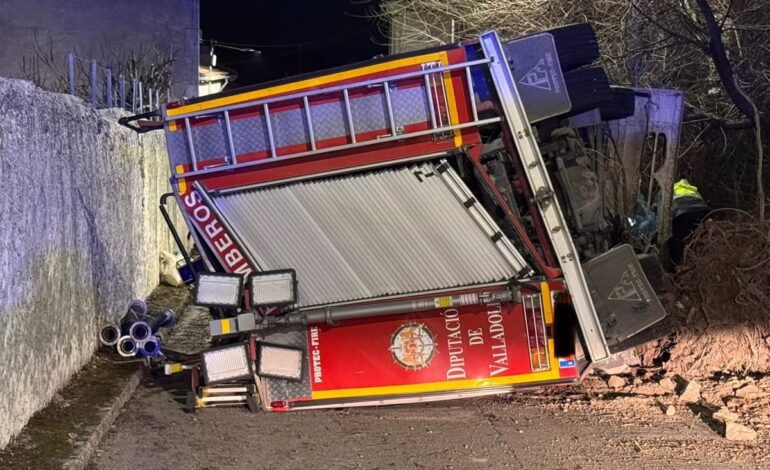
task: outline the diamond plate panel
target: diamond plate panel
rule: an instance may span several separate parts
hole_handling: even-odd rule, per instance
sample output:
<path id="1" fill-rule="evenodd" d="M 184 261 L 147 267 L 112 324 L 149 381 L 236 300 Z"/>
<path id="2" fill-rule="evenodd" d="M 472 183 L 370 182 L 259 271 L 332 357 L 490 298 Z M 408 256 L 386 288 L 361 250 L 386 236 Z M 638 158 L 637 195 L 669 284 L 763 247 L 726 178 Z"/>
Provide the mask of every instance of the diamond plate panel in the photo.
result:
<path id="1" fill-rule="evenodd" d="M 263 151 L 267 148 L 268 138 L 263 116 L 257 116 L 244 119 L 231 120 L 231 129 L 233 136 L 233 140 L 236 154 L 238 155 Z"/>
<path id="2" fill-rule="evenodd" d="M 387 114 L 384 93 L 379 93 L 371 95 L 364 96 L 351 100 L 351 109 L 353 117 L 354 126 L 356 133 L 387 129 L 384 133 L 387 134 L 390 126 L 387 120 Z"/>
<path id="3" fill-rule="evenodd" d="M 202 126 L 192 126 L 192 136 L 195 147 L 196 159 L 200 162 L 210 159 L 226 157 L 228 153 L 226 142 L 226 136 L 224 123 L 220 120 L 217 124 Z"/>
<path id="4" fill-rule="evenodd" d="M 391 85 L 391 97 L 395 123 L 397 127 L 427 122 L 430 117 L 424 89 L 420 85 L 401 88 Z M 390 132 L 384 92 L 351 98 L 351 112 L 356 133 L 382 130 L 385 136 Z M 310 112 L 316 141 L 349 136 L 349 132 L 342 99 L 337 98 L 323 103 L 311 102 Z M 297 108 L 278 112 L 272 112 L 270 116 L 276 148 L 305 144 L 309 145 L 309 131 L 303 108 Z M 268 149 L 268 137 L 264 116 L 260 115 L 246 118 L 231 118 L 231 128 L 236 155 L 262 152 Z M 191 129 L 197 160 L 201 161 L 228 156 L 228 146 L 224 122 L 221 116 L 216 123 L 204 126 L 195 126 Z M 176 132 L 167 132 L 167 146 L 173 164 L 190 163 L 190 155 L 184 129 Z"/>
<path id="5" fill-rule="evenodd" d="M 294 381 L 272 378 L 265 378 L 265 382 L 267 387 L 268 403 L 272 401 L 302 399 L 311 397 L 311 391 L 310 376 L 307 365 L 307 338 L 305 328 L 299 329 L 278 328 L 265 333 L 264 337 L 264 341 L 268 343 L 299 348 L 304 351 L 303 362 L 303 377 L 301 381 Z"/>
<path id="6" fill-rule="evenodd" d="M 393 104 L 394 114 L 394 118 L 396 126 L 402 126 L 429 121 L 429 110 L 425 91 L 423 87 L 409 87 L 407 88 L 396 88 L 391 91 L 391 97 Z"/>
<path id="7" fill-rule="evenodd" d="M 300 109 L 294 109 L 270 114 L 276 148 L 293 145 L 302 144 L 309 142 L 309 134 L 307 128 L 304 110 Z"/>
<path id="8" fill-rule="evenodd" d="M 166 136 L 167 150 L 172 167 L 173 170 L 177 165 L 189 163 L 190 160 L 184 132 L 180 131 L 173 132 L 167 131 Z"/>
<path id="9" fill-rule="evenodd" d="M 347 135 L 347 125 L 344 113 L 344 104 L 340 101 L 320 104 L 311 104 L 311 116 L 313 123 L 316 140 L 320 140 Z"/>

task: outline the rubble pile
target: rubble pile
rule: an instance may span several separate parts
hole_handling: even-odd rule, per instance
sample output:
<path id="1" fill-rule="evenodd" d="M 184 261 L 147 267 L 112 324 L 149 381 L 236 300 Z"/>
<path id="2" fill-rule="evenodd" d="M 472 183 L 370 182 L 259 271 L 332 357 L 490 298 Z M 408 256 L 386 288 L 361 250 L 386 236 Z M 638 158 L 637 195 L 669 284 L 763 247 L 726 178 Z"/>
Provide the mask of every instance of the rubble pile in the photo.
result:
<path id="1" fill-rule="evenodd" d="M 761 433 L 770 438 L 770 376 L 759 377 L 728 375 L 719 375 L 703 380 L 687 380 L 679 376 L 645 380 L 638 377 L 645 374 L 643 370 L 635 370 L 633 374 L 625 376 L 615 375 L 585 382 L 586 391 L 590 396 L 600 399 L 621 399 L 621 405 L 625 402 L 627 409 L 633 409 L 632 403 L 640 401 L 647 404 L 654 403 L 666 416 L 673 416 L 685 409 L 696 413 L 726 439 L 738 441 L 755 441 Z"/>

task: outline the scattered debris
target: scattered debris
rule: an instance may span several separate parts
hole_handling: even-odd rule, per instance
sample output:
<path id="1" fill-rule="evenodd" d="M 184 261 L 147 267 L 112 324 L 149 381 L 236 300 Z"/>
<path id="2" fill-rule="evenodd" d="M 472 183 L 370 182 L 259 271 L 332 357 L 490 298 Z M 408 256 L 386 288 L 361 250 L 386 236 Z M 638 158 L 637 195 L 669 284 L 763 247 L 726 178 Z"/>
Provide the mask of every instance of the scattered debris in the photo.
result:
<path id="1" fill-rule="evenodd" d="M 676 414 L 676 407 L 673 405 L 669 405 L 665 407 L 665 414 L 668 416 L 672 416 Z"/>

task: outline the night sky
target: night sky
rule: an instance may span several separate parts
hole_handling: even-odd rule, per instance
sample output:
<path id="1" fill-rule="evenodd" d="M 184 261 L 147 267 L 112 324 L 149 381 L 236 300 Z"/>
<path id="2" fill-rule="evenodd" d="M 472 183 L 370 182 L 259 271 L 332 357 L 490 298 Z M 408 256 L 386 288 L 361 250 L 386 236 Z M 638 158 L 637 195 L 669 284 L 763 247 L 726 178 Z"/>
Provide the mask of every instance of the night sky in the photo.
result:
<path id="1" fill-rule="evenodd" d="M 364 17 L 377 7 L 377 0 L 248 0 L 217 2 L 213 0 L 201 0 L 201 27 L 204 41 L 211 40 L 260 50 L 261 54 L 233 50 L 215 46 L 217 65 L 231 68 L 237 71 L 239 76 L 236 85 L 246 85 L 369 59 L 379 54 L 387 54 L 386 40 L 380 32 L 375 20 Z M 208 50 L 203 42 L 202 51 Z"/>

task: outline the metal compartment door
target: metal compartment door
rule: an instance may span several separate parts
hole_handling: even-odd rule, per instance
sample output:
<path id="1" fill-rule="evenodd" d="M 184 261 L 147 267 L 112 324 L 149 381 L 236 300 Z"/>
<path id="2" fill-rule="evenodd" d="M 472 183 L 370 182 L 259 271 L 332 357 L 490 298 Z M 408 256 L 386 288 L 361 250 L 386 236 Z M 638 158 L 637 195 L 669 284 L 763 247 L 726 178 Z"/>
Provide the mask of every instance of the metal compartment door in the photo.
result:
<path id="1" fill-rule="evenodd" d="M 619 349 L 620 343 L 656 324 L 667 315 L 644 273 L 631 246 L 625 243 L 616 247 L 584 264 L 583 268 L 605 338 L 611 350 Z"/>

